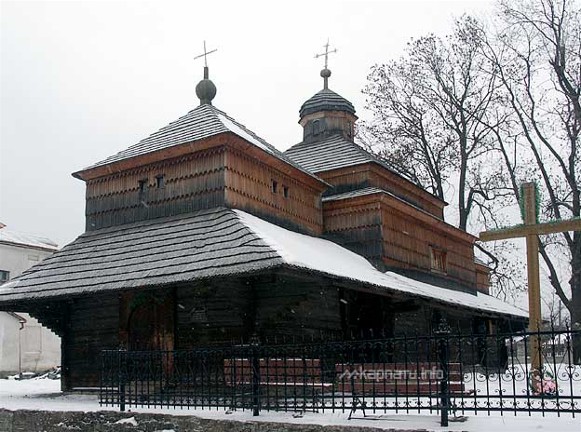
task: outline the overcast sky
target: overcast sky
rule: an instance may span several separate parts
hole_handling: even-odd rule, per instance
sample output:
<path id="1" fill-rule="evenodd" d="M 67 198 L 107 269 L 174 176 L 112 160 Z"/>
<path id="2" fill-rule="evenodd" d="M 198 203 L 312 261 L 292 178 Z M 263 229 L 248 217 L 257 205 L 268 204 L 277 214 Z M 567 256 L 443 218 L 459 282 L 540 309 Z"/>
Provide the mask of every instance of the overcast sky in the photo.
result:
<path id="1" fill-rule="evenodd" d="M 42 234 L 64 246 L 84 231 L 84 182 L 70 177 L 71 173 L 130 146 L 199 105 L 193 89 L 202 76 L 203 62 L 192 58 L 201 52 L 205 38 L 209 49 L 217 48 L 218 52 L 208 57 L 211 77 L 218 89 L 214 104 L 283 151 L 301 139 L 298 111 L 303 101 L 323 87 L 319 73 L 323 63 L 313 55 L 321 52 L 328 37 L 338 52 L 330 56 L 330 88 L 353 102 L 360 118 L 367 118 L 362 91 L 370 66 L 400 56 L 408 39 L 432 32 L 443 34 L 449 30 L 454 18 L 464 13 L 490 13 L 494 4 L 483 1 L 294 1 L 283 2 L 218 2 L 125 1 L 1 2 L 0 221 L 19 231 Z"/>

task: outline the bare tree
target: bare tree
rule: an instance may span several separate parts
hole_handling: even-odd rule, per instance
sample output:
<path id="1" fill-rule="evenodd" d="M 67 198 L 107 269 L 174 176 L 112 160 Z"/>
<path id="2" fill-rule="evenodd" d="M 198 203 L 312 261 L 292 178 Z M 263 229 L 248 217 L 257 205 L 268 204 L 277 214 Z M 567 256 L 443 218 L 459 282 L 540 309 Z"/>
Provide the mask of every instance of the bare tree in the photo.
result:
<path id="1" fill-rule="evenodd" d="M 503 1 L 500 6 L 497 34 L 493 40 L 484 39 L 482 46 L 486 57 L 493 62 L 496 77 L 502 84 L 504 100 L 512 112 L 513 129 L 510 134 L 498 129 L 497 143 L 510 178 L 514 196 L 520 199 L 517 183 L 519 169 L 530 178 L 536 178 L 542 189 L 542 207 L 544 216 L 553 219 L 577 218 L 581 216 L 579 147 L 581 130 L 581 10 L 578 2 L 570 0 L 539 0 L 532 2 Z M 581 232 L 567 232 L 541 240 L 540 251 L 548 271 L 550 282 L 560 300 L 569 311 L 572 323 L 581 324 Z M 507 142 L 516 142 L 521 148 L 520 166 L 510 160 Z M 560 275 L 558 262 L 564 252 L 569 263 L 568 282 Z M 581 341 L 575 348 L 575 361 L 581 361 Z M 521 165 L 524 161 L 529 162 L 528 170 Z"/>
<path id="2" fill-rule="evenodd" d="M 479 22 L 473 18 L 465 16 L 456 21 L 453 33 L 444 38 L 429 35 L 410 42 L 403 58 L 372 67 L 364 92 L 367 96 L 367 107 L 373 114 L 373 118 L 360 126 L 358 133 L 365 146 L 389 162 L 396 170 L 412 179 L 443 200 L 451 197 L 448 191 L 455 191 L 452 200 L 457 213 L 458 227 L 464 230 L 477 227 L 499 227 L 505 222 L 496 209 L 512 198 L 510 185 L 506 182 L 506 166 L 497 163 L 496 142 L 498 130 L 506 123 L 509 112 L 496 108 L 504 106 L 497 92 L 502 83 L 496 77 L 493 61 L 482 55 L 483 30 Z M 492 281 L 497 293 L 506 297 L 510 292 L 524 287 L 515 276 L 522 267 L 502 257 L 512 253 L 514 248 L 509 242 L 487 246 L 477 244 L 492 271 Z"/>
<path id="3" fill-rule="evenodd" d="M 542 0 L 535 2 L 501 2 L 497 37 L 493 42 L 487 41 L 484 45 L 487 49 L 486 54 L 495 64 L 498 79 L 502 82 L 506 102 L 513 112 L 513 119 L 518 128 L 517 141 L 527 148 L 531 163 L 527 174 L 536 177 L 542 188 L 542 208 L 546 217 L 560 219 L 577 218 L 581 216 L 579 147 L 581 132 L 581 14 L 578 2 L 566 0 Z M 581 323 L 581 232 L 566 233 L 541 240 L 540 252 L 548 270 L 550 283 L 561 301 L 568 309 L 573 323 Z M 558 263 L 555 258 L 564 248 L 570 264 L 568 285 L 559 272 Z M 514 196 L 519 197 L 515 170 L 510 171 Z"/>
<path id="4" fill-rule="evenodd" d="M 541 187 L 543 217 L 553 219 L 579 218 L 581 209 L 579 138 L 581 131 L 581 11 L 578 0 L 551 0 L 517 1 L 500 0 L 499 12 L 490 28 L 484 28 L 476 19 L 465 17 L 456 22 L 453 34 L 442 40 L 432 35 L 410 42 L 404 58 L 372 68 L 364 93 L 374 117 L 362 127 L 360 136 L 370 146 L 400 170 L 443 199 L 450 185 L 455 193 L 459 228 L 469 229 L 479 223 L 491 229 L 503 225 L 499 209 L 520 201 L 519 185 L 525 180 L 536 179 Z M 565 233 L 542 238 L 540 249 L 552 288 L 570 313 L 572 324 L 581 325 L 581 232 Z M 493 267 L 497 265 L 497 284 L 515 288 L 515 262 L 503 258 L 497 250 L 482 249 Z M 581 341 L 577 341 L 574 360 L 581 361 Z M 564 274 L 561 264 L 567 262 Z"/>
<path id="5" fill-rule="evenodd" d="M 497 88 L 500 84 L 490 71 L 489 60 L 480 54 L 481 25 L 473 18 L 466 16 L 456 22 L 454 32 L 443 40 L 431 34 L 409 43 L 405 56 L 398 60 L 372 67 L 364 92 L 367 96 L 367 106 L 375 116 L 360 127 L 360 137 L 369 147 L 386 159 L 399 171 L 415 180 L 443 200 L 450 185 L 456 192 L 454 200 L 458 213 L 458 227 L 468 229 L 471 211 L 476 207 L 491 216 L 485 203 L 504 191 L 502 178 L 487 161 L 487 155 L 493 148 L 494 136 L 484 120 L 495 101 Z"/>

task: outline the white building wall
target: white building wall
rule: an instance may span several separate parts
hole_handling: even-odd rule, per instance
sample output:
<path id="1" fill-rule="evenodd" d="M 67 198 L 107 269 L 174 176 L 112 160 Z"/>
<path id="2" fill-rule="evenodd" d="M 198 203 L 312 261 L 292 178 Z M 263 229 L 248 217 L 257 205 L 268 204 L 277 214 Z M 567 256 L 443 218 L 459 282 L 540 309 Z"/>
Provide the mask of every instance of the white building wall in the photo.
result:
<path id="1" fill-rule="evenodd" d="M 60 338 L 48 329 L 44 327 L 34 318 L 27 314 L 13 311 L 26 320 L 22 329 L 19 319 L 6 312 L 0 312 L 0 378 L 4 376 L 28 371 L 37 373 L 45 371 L 60 365 Z M 11 279 L 19 275 L 24 271 L 51 255 L 53 251 L 30 246 L 10 244 L 0 242 L 0 270 L 9 271 Z"/>

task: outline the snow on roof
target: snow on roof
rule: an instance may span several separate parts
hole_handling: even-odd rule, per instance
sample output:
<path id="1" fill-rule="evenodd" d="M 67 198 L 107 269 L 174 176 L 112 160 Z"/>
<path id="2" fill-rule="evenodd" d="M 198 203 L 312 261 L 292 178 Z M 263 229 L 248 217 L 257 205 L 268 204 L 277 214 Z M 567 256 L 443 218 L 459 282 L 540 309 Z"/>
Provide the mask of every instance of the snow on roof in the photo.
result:
<path id="1" fill-rule="evenodd" d="M 218 118 L 227 129 L 240 137 L 266 151 L 272 154 L 278 155 L 274 148 L 269 145 L 263 140 L 245 128 L 238 124 L 221 112 L 216 111 L 216 114 Z"/>
<path id="2" fill-rule="evenodd" d="M 290 231 L 239 210 L 219 208 L 180 216 L 140 222 L 86 233 L 50 257 L 0 288 L 0 302 L 23 301 L 99 291 L 124 289 L 190 281 L 202 278 L 240 274 L 285 266 L 351 281 L 359 285 L 391 291 L 483 311 L 527 318 L 527 312 L 482 293 L 473 294 L 439 287 L 391 272 L 383 273 L 374 268 L 365 258 L 331 241 Z"/>
<path id="3" fill-rule="evenodd" d="M 58 246 L 57 243 L 46 237 L 23 233 L 11 230 L 5 227 L 0 228 L 0 242 L 46 249 L 53 250 L 57 250 Z"/>
<path id="4" fill-rule="evenodd" d="M 497 313 L 508 314 L 525 318 L 528 317 L 528 312 L 488 295 L 480 293 L 474 294 L 443 288 L 419 281 L 391 272 L 382 273 L 370 264 L 365 258 L 338 245 L 328 240 L 301 234 L 287 230 L 239 210 L 235 210 L 242 221 L 246 225 L 275 250 L 289 265 L 323 273 L 334 276 L 362 282 L 395 291 L 414 295 L 474 309 Z"/>

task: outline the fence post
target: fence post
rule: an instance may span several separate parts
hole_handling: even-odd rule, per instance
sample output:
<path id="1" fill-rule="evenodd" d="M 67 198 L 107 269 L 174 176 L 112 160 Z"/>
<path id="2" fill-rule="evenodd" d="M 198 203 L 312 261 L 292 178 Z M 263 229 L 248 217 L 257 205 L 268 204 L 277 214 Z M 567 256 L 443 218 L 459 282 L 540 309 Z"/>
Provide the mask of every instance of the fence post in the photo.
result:
<path id="1" fill-rule="evenodd" d="M 119 349 L 117 352 L 118 365 L 117 363 L 118 371 L 118 399 L 120 407 L 120 411 L 123 412 L 125 411 L 125 385 L 124 362 L 124 355 L 126 351 L 123 349 Z"/>
<path id="2" fill-rule="evenodd" d="M 434 332 L 437 338 L 438 354 L 440 368 L 442 375 L 440 382 L 440 399 L 441 427 L 448 427 L 449 395 L 449 390 L 448 386 L 449 376 L 448 340 L 450 332 L 450 328 L 445 319 L 443 317 Z"/>
<path id="3" fill-rule="evenodd" d="M 252 402 L 253 416 L 259 416 L 260 408 L 260 379 L 261 381 L 260 372 L 260 352 L 259 347 L 260 345 L 258 337 L 255 333 L 250 340 L 251 354 L 252 376 Z"/>

